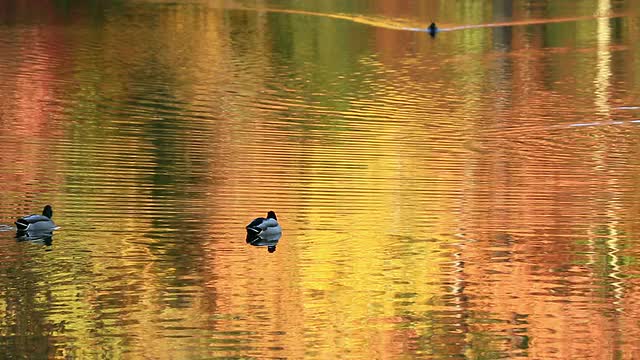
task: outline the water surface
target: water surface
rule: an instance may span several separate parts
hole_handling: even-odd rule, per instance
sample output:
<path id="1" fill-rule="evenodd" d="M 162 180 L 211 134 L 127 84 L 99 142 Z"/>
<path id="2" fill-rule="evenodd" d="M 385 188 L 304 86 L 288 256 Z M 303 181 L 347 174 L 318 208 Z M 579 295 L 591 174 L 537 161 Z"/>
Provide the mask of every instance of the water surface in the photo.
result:
<path id="1" fill-rule="evenodd" d="M 222 358 L 414 359 L 477 358 L 637 358 L 639 353 L 638 233 L 640 110 L 638 24 L 635 1 L 399 2 L 380 0 L 365 2 L 317 1 L 230 2 L 208 1 L 29 2 L 7 1 L 0 6 L 0 224 L 0 284 L 0 349 L 9 358 L 209 359 Z M 51 245 L 17 241 L 10 227 L 17 216 L 40 211 L 49 202 L 58 226 Z M 246 223 L 274 209 L 285 232 L 274 254 L 244 243 Z M 434 19 L 444 30 L 433 38 L 422 31 Z"/>

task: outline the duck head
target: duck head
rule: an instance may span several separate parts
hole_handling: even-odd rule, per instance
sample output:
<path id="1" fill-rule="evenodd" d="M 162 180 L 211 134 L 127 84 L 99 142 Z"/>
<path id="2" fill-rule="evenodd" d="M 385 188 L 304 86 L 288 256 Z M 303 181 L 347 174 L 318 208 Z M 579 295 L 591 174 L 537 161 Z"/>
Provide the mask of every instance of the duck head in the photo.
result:
<path id="1" fill-rule="evenodd" d="M 52 208 L 50 205 L 46 205 L 43 209 L 42 215 L 48 217 L 48 218 L 52 218 L 53 213 Z"/>
<path id="2" fill-rule="evenodd" d="M 272 219 L 277 220 L 277 219 L 276 215 L 274 211 L 269 211 L 267 214 L 267 219 Z"/>

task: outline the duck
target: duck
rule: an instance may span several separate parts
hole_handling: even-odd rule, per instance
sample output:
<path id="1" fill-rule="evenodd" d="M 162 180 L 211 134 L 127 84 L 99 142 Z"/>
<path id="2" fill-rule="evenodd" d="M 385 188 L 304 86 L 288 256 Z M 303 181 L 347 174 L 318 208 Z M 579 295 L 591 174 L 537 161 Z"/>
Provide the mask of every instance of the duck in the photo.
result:
<path id="1" fill-rule="evenodd" d="M 256 246 L 268 246 L 268 252 L 272 253 L 276 251 L 276 246 L 282 235 L 282 230 L 277 220 L 277 217 L 274 211 L 269 211 L 266 218 L 260 217 L 253 219 L 246 227 L 247 233 L 246 242 L 251 245 Z"/>
<path id="2" fill-rule="evenodd" d="M 435 36 L 438 31 L 438 29 L 435 23 L 433 22 L 432 22 L 427 29 L 427 31 L 432 37 L 436 37 Z"/>
<path id="3" fill-rule="evenodd" d="M 51 205 L 47 205 L 43 208 L 42 215 L 35 214 L 24 216 L 16 220 L 15 224 L 19 233 L 34 232 L 48 232 L 54 230 L 56 227 L 55 223 L 52 220 L 53 213 Z"/>

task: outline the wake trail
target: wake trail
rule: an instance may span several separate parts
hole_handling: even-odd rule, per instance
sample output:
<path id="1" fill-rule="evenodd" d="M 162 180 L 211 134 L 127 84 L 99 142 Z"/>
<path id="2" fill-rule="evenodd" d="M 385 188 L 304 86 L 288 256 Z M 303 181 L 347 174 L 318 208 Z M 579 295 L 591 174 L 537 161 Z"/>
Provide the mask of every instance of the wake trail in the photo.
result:
<path id="1" fill-rule="evenodd" d="M 348 21 L 380 28 L 402 31 L 427 32 L 427 28 L 429 24 L 418 23 L 407 20 L 382 17 L 359 15 L 353 15 L 342 13 L 326 13 L 301 10 L 259 7 L 234 6 L 223 6 L 224 9 L 276 13 L 292 14 L 321 17 Z M 453 25 L 451 26 L 438 24 L 438 32 L 445 32 L 462 30 L 488 28 L 509 27 L 541 24 L 586 21 L 584 20 L 607 19 L 619 18 L 631 16 L 631 14 L 622 13 L 620 14 L 596 14 L 587 16 L 567 17 L 547 19 L 528 19 L 480 24 L 462 25 Z"/>

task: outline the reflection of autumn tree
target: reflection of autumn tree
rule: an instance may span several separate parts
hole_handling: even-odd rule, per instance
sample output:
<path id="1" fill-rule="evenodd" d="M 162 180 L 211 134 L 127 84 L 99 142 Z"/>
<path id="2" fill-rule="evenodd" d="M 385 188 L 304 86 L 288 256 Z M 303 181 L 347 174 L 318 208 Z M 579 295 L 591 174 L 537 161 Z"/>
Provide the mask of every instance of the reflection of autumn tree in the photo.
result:
<path id="1" fill-rule="evenodd" d="M 49 302 L 51 298 L 51 287 L 42 283 L 39 267 L 46 263 L 46 258 L 40 257 L 29 259 L 27 254 L 23 253 L 15 255 L 15 260 L 11 262 L 10 266 L 3 266 L 0 276 L 3 280 L 5 290 L 2 294 L 2 317 L 0 317 L 0 326 L 3 330 L 3 337 L 0 346 L 6 354 L 29 354 L 33 356 L 46 358 L 56 347 L 56 341 L 53 335 L 64 329 L 65 321 L 57 322 L 50 317 L 51 309 Z"/>
<path id="2" fill-rule="evenodd" d="M 417 84 L 405 83 L 405 87 L 419 93 L 425 93 L 426 84 L 435 84 L 446 76 L 448 87 L 433 90 L 438 96 L 424 98 L 423 109 L 445 108 L 448 113 L 431 115 L 428 121 L 444 126 L 454 118 L 464 120 L 482 143 L 477 146 L 478 151 L 468 162 L 470 191 L 464 195 L 466 225 L 475 231 L 469 237 L 480 241 L 464 251 L 466 288 L 464 296 L 474 301 L 465 302 L 461 324 L 472 334 L 466 341 L 475 357 L 495 351 L 506 353 L 521 351 L 523 344 L 537 357 L 548 357 L 560 347 L 562 354 L 588 353 L 590 345 L 581 346 L 577 334 L 569 335 L 583 321 L 595 321 L 583 337 L 601 339 L 600 350 L 610 355 L 614 350 L 610 345 L 620 333 L 635 330 L 605 326 L 611 310 L 598 305 L 591 307 L 567 307 L 560 302 L 563 297 L 577 303 L 589 301 L 588 284 L 602 282 L 604 301 L 617 303 L 625 282 L 616 280 L 622 262 L 610 253 L 622 252 L 630 238 L 619 229 L 610 229 L 605 241 L 599 241 L 597 234 L 575 231 L 590 217 L 595 222 L 628 222 L 625 211 L 631 203 L 617 203 L 629 194 L 616 193 L 616 189 L 635 188 L 627 179 L 634 179 L 632 159 L 624 154 L 634 153 L 632 137 L 614 136 L 617 130 L 609 127 L 587 132 L 548 131 L 556 125 L 608 119 L 595 116 L 587 120 L 562 105 L 568 101 L 584 108 L 592 108 L 599 78 L 592 61 L 580 61 L 584 56 L 595 57 L 593 34 L 595 22 L 557 24 L 530 29 L 514 27 L 497 48 L 512 47 L 512 53 L 501 55 L 472 53 L 493 38 L 485 31 L 481 37 L 468 38 L 469 48 L 459 59 L 429 59 L 429 52 L 448 45 L 463 46 L 456 42 L 427 42 L 422 63 L 433 61 L 420 72 L 405 71 L 406 65 L 415 60 L 396 57 L 397 49 L 412 37 L 402 32 L 380 31 L 379 44 L 383 68 L 395 70 L 415 79 Z M 586 144 L 568 155 L 562 146 L 567 137 L 575 137 Z M 487 92 L 495 95 L 495 106 L 488 109 L 477 108 L 474 104 L 484 104 Z M 547 17 L 552 12 L 564 17 L 563 9 L 540 9 L 533 17 Z M 610 73 L 608 81 L 617 83 L 629 74 L 622 70 Z M 512 323 L 513 313 L 534 325 L 503 325 Z M 593 158 L 593 153 L 580 150 L 600 146 L 604 158 Z M 468 106 L 446 103 L 462 94 L 467 100 Z M 592 253 L 589 266 L 574 264 L 583 261 L 580 251 Z M 568 86 L 581 88 L 574 98 L 567 98 Z M 624 69 L 623 55 L 614 53 L 619 65 L 610 69 Z M 611 42 L 622 42 L 621 33 L 613 31 Z M 608 170 L 594 176 L 594 166 L 605 166 Z M 584 2 L 579 7 L 579 12 L 586 13 L 593 10 Z M 514 6 L 513 18 L 523 16 L 520 6 Z M 553 329 L 558 335 L 539 333 L 539 329 Z M 514 335 L 530 326 L 535 332 Z M 566 344 L 569 336 L 576 338 L 576 343 Z M 516 343 L 500 340 L 504 337 L 516 339 Z M 602 213 L 589 213 L 590 209 L 603 209 Z M 611 20 L 615 29 L 621 20 Z M 539 269 L 529 264 L 546 264 Z M 537 248 L 541 241 L 546 245 L 544 249 Z M 539 339 L 530 345 L 527 338 Z M 487 308 L 494 310 L 483 314 L 481 310 Z"/>
<path id="3" fill-rule="evenodd" d="M 63 182 L 60 175 L 63 169 L 57 164 L 43 162 L 50 154 L 50 144 L 43 140 L 49 137 L 54 139 L 63 136 L 63 132 L 56 120 L 60 117 L 59 108 L 49 112 L 50 102 L 67 89 L 59 82 L 63 68 L 63 64 L 70 59 L 68 38 L 61 30 L 42 33 L 32 31 L 17 31 L 11 35 L 11 40 L 16 45 L 9 48 L 5 56 L 16 60 L 6 64 L 6 69 L 0 72 L 0 88 L 3 94 L 0 104 L 0 123 L 5 133 L 11 134 L 17 139 L 33 139 L 37 141 L 25 141 L 14 144 L 0 143 L 0 150 L 4 161 L 0 162 L 0 187 L 5 195 L 4 204 L 10 205 L 2 210 L 33 211 L 30 204 L 24 204 L 24 194 L 38 193 L 42 201 L 53 201 L 51 193 L 57 185 Z M 11 13 L 11 9 L 0 8 L 0 21 Z M 15 214 L 2 214 L 8 217 Z M 12 10 L 21 13 L 19 9 Z"/>

